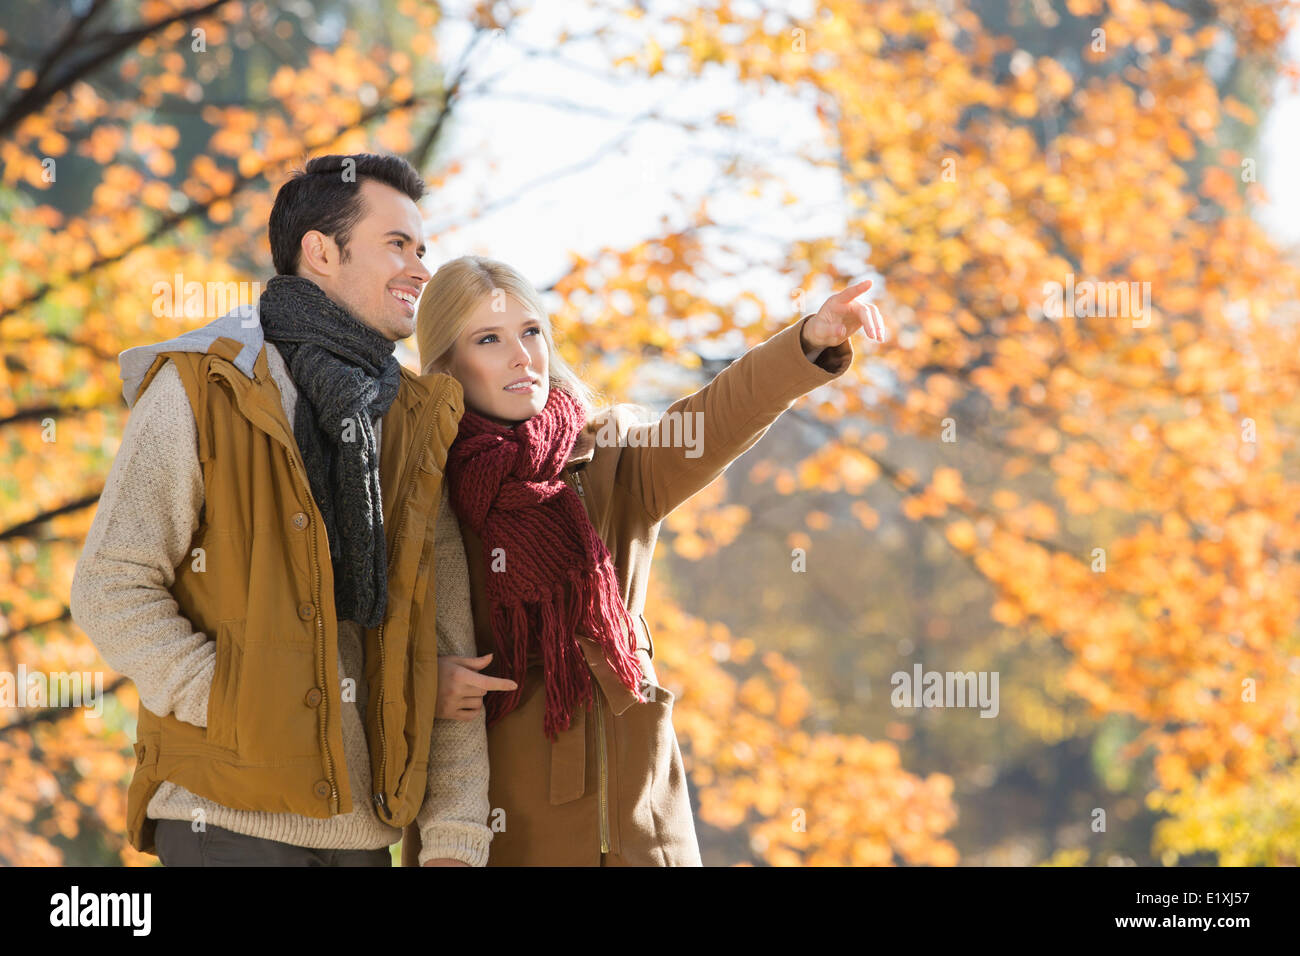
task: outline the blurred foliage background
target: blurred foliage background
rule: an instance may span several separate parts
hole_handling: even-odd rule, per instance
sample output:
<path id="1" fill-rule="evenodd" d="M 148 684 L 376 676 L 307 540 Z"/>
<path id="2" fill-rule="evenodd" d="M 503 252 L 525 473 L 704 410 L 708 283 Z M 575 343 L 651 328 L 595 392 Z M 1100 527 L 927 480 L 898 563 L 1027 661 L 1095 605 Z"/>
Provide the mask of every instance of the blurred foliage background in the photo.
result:
<path id="1" fill-rule="evenodd" d="M 702 118 L 650 111 L 633 122 L 671 126 L 689 143 L 678 157 L 630 156 L 641 178 L 568 209 L 565 216 L 611 227 L 642 185 L 686 182 L 677 160 L 704 163 L 707 190 L 670 189 L 656 229 L 633 240 L 564 249 L 563 269 L 537 276 L 567 354 L 608 398 L 666 405 L 857 277 L 873 274 L 892 337 L 880 346 L 855 339 L 858 358 L 845 379 L 800 401 L 751 452 L 666 522 L 648 615 L 686 759 L 706 864 L 1295 864 L 1300 847 L 1297 441 L 1297 257 L 1263 230 L 1259 130 L 1277 80 L 1298 77 L 1282 51 L 1294 4 L 1221 0 L 821 0 L 798 5 L 562 3 L 564 25 L 543 44 L 525 39 L 534 10 L 522 4 L 231 0 L 13 0 L 0 18 L 0 671 L 106 671 L 104 717 L 0 699 L 0 863 L 153 865 L 123 843 L 137 696 L 69 620 L 69 581 L 125 422 L 116 353 L 215 319 L 154 314 L 156 283 L 264 281 L 272 272 L 264 228 L 276 187 L 310 154 L 383 150 L 406 155 L 429 179 L 429 262 L 514 243 L 508 212 L 468 248 L 450 223 L 473 223 L 518 198 L 473 179 L 493 158 L 455 145 L 452 131 L 483 123 L 484 97 L 507 79 L 484 68 L 489 44 L 516 49 L 526 88 L 530 64 L 568 62 L 596 82 L 669 84 L 704 103 L 722 82 L 735 102 Z M 894 707 L 892 675 L 924 670 L 997 672 L 1001 699 L 993 720 L 973 709 Z M 1053 310 L 1050 288 L 1146 289 L 1149 308 L 1075 301 Z M 757 136 L 781 105 L 815 123 L 816 149 L 791 136 Z M 580 83 L 556 91 L 537 84 L 538 107 L 600 114 Z M 829 176 L 833 201 L 811 195 Z"/>

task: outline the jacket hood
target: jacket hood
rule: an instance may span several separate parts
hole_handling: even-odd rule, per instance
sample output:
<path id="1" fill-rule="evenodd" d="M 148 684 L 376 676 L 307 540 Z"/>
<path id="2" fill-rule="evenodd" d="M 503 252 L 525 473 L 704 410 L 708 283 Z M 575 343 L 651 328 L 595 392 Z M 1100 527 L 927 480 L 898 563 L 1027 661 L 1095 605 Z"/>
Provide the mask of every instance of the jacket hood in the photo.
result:
<path id="1" fill-rule="evenodd" d="M 166 341 L 130 348 L 119 353 L 120 376 L 123 382 L 123 395 L 128 407 L 132 407 L 138 397 L 139 386 L 158 355 L 170 352 L 193 352 L 206 353 L 214 340 L 223 337 L 234 339 L 243 345 L 233 364 L 252 380 L 254 366 L 264 344 L 264 335 L 259 320 L 257 302 L 232 310 L 208 324 Z"/>

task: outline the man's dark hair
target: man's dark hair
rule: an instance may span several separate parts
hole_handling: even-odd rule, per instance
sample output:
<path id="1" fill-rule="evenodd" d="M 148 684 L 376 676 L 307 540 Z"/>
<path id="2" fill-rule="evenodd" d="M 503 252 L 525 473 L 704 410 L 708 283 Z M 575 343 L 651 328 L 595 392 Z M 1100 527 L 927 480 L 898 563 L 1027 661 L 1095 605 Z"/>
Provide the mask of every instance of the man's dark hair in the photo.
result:
<path id="1" fill-rule="evenodd" d="M 307 231 L 317 230 L 334 239 L 339 247 L 342 261 L 347 261 L 349 254 L 346 247 L 352 230 L 363 214 L 363 202 L 360 192 L 361 183 L 368 179 L 384 183 L 417 201 L 425 194 L 425 183 L 417 171 L 403 158 L 391 155 L 363 153 L 348 155 L 331 154 L 312 159 L 279 188 L 269 220 L 269 237 L 274 266 L 278 275 L 295 275 L 301 254 L 301 240 Z"/>

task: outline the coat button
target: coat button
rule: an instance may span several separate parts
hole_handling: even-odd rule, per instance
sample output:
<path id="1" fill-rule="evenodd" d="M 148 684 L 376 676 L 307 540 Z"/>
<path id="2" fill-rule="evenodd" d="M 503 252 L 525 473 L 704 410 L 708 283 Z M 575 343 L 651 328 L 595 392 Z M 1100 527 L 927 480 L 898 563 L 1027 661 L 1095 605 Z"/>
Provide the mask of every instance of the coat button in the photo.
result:
<path id="1" fill-rule="evenodd" d="M 315 708 L 320 704 L 323 695 L 319 688 L 312 687 L 306 694 L 304 700 L 307 706 Z"/>
<path id="2" fill-rule="evenodd" d="M 293 515 L 292 522 L 295 528 L 299 530 L 306 528 L 308 521 L 307 516 L 302 512 L 298 512 Z"/>
<path id="3" fill-rule="evenodd" d="M 315 610 L 312 604 L 308 603 L 304 603 L 299 606 L 298 612 L 301 619 L 305 621 L 310 619 L 314 616 Z"/>
<path id="4" fill-rule="evenodd" d="M 330 796 L 331 789 L 327 781 L 321 780 L 314 785 L 314 794 L 319 798 L 324 799 Z"/>

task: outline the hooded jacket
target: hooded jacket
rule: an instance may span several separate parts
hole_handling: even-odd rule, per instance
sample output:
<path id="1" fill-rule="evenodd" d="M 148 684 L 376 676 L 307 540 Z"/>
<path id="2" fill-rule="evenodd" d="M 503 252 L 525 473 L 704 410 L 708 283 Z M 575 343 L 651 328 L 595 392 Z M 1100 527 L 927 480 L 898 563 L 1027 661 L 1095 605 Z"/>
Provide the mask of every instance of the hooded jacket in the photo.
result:
<path id="1" fill-rule="evenodd" d="M 185 664 L 197 674 L 211 669 L 205 720 L 191 723 L 141 694 L 135 748 L 138 763 L 128 793 L 128 837 L 137 850 L 154 852 L 153 821 L 145 814 L 151 798 L 165 780 L 228 808 L 322 818 L 349 813 L 357 800 L 371 801 L 379 821 L 399 829 L 414 819 L 425 794 L 437 687 L 435 536 L 443 489 L 443 466 L 463 410 L 461 386 L 448 375 L 418 376 L 402 367 L 399 391 L 380 428 L 380 477 L 388 555 L 388 592 L 384 621 L 363 631 L 367 696 L 364 723 L 373 783 L 365 793 L 354 792 L 345 771 L 338 634 L 328 542 L 270 366 L 255 305 L 244 307 L 172 340 L 128 350 L 120 356 L 124 399 L 133 404 L 168 361 L 176 368 L 194 415 L 204 503 L 189 553 L 168 577 L 167 589 L 201 642 Z M 73 614 L 78 623 L 93 619 L 100 585 L 79 565 L 73 586 Z M 116 635 L 83 626 L 112 666 Z"/>

